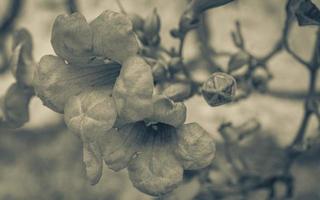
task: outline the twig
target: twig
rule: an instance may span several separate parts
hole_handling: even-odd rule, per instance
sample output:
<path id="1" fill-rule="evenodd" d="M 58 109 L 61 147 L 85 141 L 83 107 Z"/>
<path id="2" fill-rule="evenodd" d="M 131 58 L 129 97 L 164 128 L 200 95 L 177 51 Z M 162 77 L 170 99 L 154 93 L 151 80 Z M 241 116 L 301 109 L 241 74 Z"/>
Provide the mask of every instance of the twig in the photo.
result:
<path id="1" fill-rule="evenodd" d="M 68 10 L 69 13 L 71 14 L 77 12 L 78 12 L 77 0 L 66 0 L 66 6 Z"/>
<path id="2" fill-rule="evenodd" d="M 19 15 L 22 5 L 22 0 L 11 0 L 10 3 L 7 13 L 3 20 L 2 19 L 3 23 L 0 26 L 0 37 L 2 37 L 8 33 L 12 28 L 18 15 Z"/>

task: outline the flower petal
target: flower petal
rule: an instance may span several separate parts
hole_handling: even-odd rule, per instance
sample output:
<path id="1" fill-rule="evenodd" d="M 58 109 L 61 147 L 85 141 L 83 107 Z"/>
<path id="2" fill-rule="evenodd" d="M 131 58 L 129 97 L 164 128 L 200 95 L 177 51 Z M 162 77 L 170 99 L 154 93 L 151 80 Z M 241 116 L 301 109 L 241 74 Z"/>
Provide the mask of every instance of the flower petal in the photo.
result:
<path id="1" fill-rule="evenodd" d="M 15 77 L 18 84 L 24 86 L 29 86 L 29 88 L 32 84 L 33 77 L 34 73 L 34 69 L 36 65 L 36 64 L 31 56 L 23 50 L 23 46 L 22 45 L 18 45 L 13 51 L 10 62 L 10 67 L 12 72 Z"/>
<path id="2" fill-rule="evenodd" d="M 64 113 L 65 113 L 64 118 L 67 125 L 73 132 L 78 133 L 90 140 L 95 142 L 97 136 L 103 134 L 111 129 L 116 119 L 117 114 L 115 109 L 114 102 L 113 98 L 110 96 L 110 92 L 109 88 L 101 87 L 85 91 L 76 96 L 70 98 L 65 106 Z"/>
<path id="3" fill-rule="evenodd" d="M 15 49 L 18 45 L 22 45 L 25 53 L 29 54 L 31 57 L 32 53 L 33 47 L 32 37 L 28 30 L 24 28 L 22 28 L 14 32 L 13 35 L 12 44 L 12 48 Z"/>
<path id="4" fill-rule="evenodd" d="M 74 13 L 70 15 L 59 15 L 56 19 L 53 26 L 51 42 L 53 47 L 56 54 L 66 60 L 70 63 L 86 63 L 90 62 L 90 57 L 91 59 L 93 55 L 92 50 L 92 32 L 90 27 L 85 18 L 82 14 L 78 13 Z"/>
<path id="5" fill-rule="evenodd" d="M 185 122 L 186 118 L 186 107 L 183 102 L 176 103 L 171 100 L 165 96 L 163 95 L 154 95 L 153 100 L 153 113 L 152 117 L 149 118 L 150 121 L 160 122 L 171 125 L 175 127 L 177 127 L 181 125 Z"/>
<path id="6" fill-rule="evenodd" d="M 132 159 L 129 164 L 128 169 L 130 178 L 134 186 L 141 191 L 150 195 L 158 195 L 165 194 L 175 189 L 182 180 L 183 176 L 183 171 L 182 167 L 175 157 L 172 151 L 171 144 L 169 141 L 163 141 L 163 134 L 156 134 L 152 139 L 144 143 L 142 146 L 141 152 L 138 152 Z"/>
<path id="7" fill-rule="evenodd" d="M 125 61 L 123 65 L 119 76 L 114 86 L 113 93 L 113 97 L 114 97 L 118 114 L 121 119 L 121 121 L 126 123 L 135 122 L 144 119 L 152 114 L 152 105 L 153 83 L 152 73 L 150 66 L 140 57 L 136 56 L 130 58 Z"/>
<path id="8" fill-rule="evenodd" d="M 94 52 L 99 55 L 118 62 L 122 63 L 129 57 L 135 55 L 138 51 L 138 44 L 134 33 L 132 28 L 132 24 L 130 20 L 126 15 L 107 10 L 90 23 L 93 31 L 93 44 Z"/>
<path id="9" fill-rule="evenodd" d="M 14 32 L 13 37 L 13 53 L 10 60 L 10 67 L 12 72 L 16 79 L 18 84 L 24 86 L 31 86 L 33 77 L 34 69 L 36 64 L 33 59 L 32 54 L 32 48 L 33 50 L 32 42 L 32 38 L 29 32 L 25 29 L 21 29 L 19 30 Z"/>
<path id="10" fill-rule="evenodd" d="M 83 143 L 83 161 L 85 164 L 86 169 L 86 173 L 87 177 L 91 184 L 92 185 L 94 185 L 98 183 L 102 175 L 102 159 L 99 147 L 96 143 L 92 142 L 87 142 Z"/>
<path id="11" fill-rule="evenodd" d="M 177 129 L 177 148 L 175 149 L 175 153 L 177 157 L 183 166 L 184 170 L 185 169 L 191 170 L 203 168 L 209 165 L 212 161 L 215 155 L 215 145 L 213 141 L 208 132 L 196 123 L 189 123 L 191 124 L 186 124 L 181 127 Z"/>
<path id="12" fill-rule="evenodd" d="M 70 97 L 77 95 L 82 91 L 93 87 L 105 85 L 113 85 L 114 82 L 120 70 L 120 64 L 110 64 L 112 65 L 104 64 L 95 66 L 91 66 L 78 68 L 71 65 L 66 64 L 61 58 L 50 55 L 46 56 L 42 57 L 35 71 L 33 83 L 36 93 L 40 98 L 46 106 L 57 112 L 63 113 L 63 111 L 65 104 Z"/>
<path id="13" fill-rule="evenodd" d="M 27 87 L 22 87 L 16 83 L 13 83 L 9 88 L 6 93 L 4 97 L 3 108 L 3 125 L 1 126 L 6 126 L 10 128 L 17 128 L 23 126 L 29 119 L 29 104 L 31 99 L 33 95 L 34 94 L 32 89 Z"/>
<path id="14" fill-rule="evenodd" d="M 103 158 L 108 167 L 114 171 L 118 171 L 126 167 L 134 154 L 138 151 L 139 140 L 141 136 L 145 131 L 145 127 L 140 123 L 136 123 L 132 124 L 129 124 L 119 129 L 112 129 L 102 136 L 99 140 L 99 144 L 102 151 Z"/>

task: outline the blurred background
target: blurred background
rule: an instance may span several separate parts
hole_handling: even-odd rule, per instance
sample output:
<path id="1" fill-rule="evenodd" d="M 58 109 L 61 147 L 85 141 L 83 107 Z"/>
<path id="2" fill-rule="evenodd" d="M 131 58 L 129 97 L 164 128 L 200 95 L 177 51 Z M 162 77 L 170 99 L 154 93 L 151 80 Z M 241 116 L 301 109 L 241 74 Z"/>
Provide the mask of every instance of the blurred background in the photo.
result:
<path id="1" fill-rule="evenodd" d="M 141 193 L 132 186 L 125 170 L 117 173 L 111 171 L 105 165 L 102 180 L 95 186 L 90 186 L 85 179 L 85 172 L 82 165 L 80 140 L 67 131 L 62 121 L 62 116 L 55 113 L 42 105 L 40 99 L 34 98 L 30 106 L 30 122 L 23 127 L 14 131 L 0 130 L 0 199 L 7 200 L 33 199 L 58 200 L 63 199 L 132 200 L 153 199 Z M 228 121 L 239 124 L 252 119 L 258 120 L 262 126 L 259 138 L 251 147 L 260 157 L 256 158 L 267 161 L 277 154 L 276 148 L 283 147 L 291 142 L 299 126 L 303 113 L 303 98 L 289 99 L 267 94 L 254 94 L 248 98 L 238 103 L 213 108 L 208 106 L 201 96 L 195 96 L 186 102 L 188 111 L 187 122 L 196 121 L 211 133 L 218 143 L 222 140 L 217 132 L 220 123 Z M 242 25 L 243 34 L 249 50 L 255 55 L 263 55 L 269 52 L 281 34 L 285 15 L 285 0 L 239 0 L 231 4 L 208 11 L 207 16 L 209 23 L 211 38 L 207 42 L 219 51 L 236 52 L 230 34 L 234 27 L 235 20 L 239 20 Z M 33 36 L 35 61 L 39 61 L 42 56 L 48 54 L 54 54 L 50 41 L 52 25 L 57 15 L 67 12 L 64 0 L 23 0 L 23 6 L 15 24 L 16 28 L 27 28 Z M 177 41 L 171 37 L 169 31 L 177 25 L 181 14 L 186 5 L 186 0 L 121 0 L 127 12 L 138 13 L 145 18 L 156 7 L 161 18 L 161 34 L 162 44 L 168 48 L 179 45 Z M 271 61 L 269 67 L 274 76 L 269 86 L 270 90 L 280 93 L 284 92 L 301 93 L 306 92 L 308 83 L 308 71 L 284 52 L 274 57 Z M 296 199 L 320 199 L 320 148 L 311 151 L 294 165 L 293 172 L 296 178 Z M 315 27 L 299 27 L 295 24 L 290 37 L 290 43 L 293 49 L 305 59 L 309 59 L 315 42 Z M 78 0 L 77 5 L 89 22 L 106 9 L 120 11 L 114 0 Z M 177 189 L 170 198 L 180 200 L 192 199 L 199 189 L 199 184 L 195 181 L 191 181 Z M 184 56 L 188 59 L 192 59 L 201 53 L 193 31 L 188 36 Z M 0 95 L 4 94 L 6 90 L 14 80 L 10 73 L 0 74 Z M 0 5 L 0 22 L 6 13 L 10 0 L 1 0 Z M 307 133 L 311 135 L 318 131 L 316 119 L 312 119 Z M 219 60 L 222 66 L 227 65 L 225 60 Z M 199 73 L 197 78 L 202 79 L 204 75 Z M 313 1 L 319 6 L 320 1 Z M 320 82 L 316 82 L 319 88 Z M 257 195 L 254 199 L 260 199 Z"/>

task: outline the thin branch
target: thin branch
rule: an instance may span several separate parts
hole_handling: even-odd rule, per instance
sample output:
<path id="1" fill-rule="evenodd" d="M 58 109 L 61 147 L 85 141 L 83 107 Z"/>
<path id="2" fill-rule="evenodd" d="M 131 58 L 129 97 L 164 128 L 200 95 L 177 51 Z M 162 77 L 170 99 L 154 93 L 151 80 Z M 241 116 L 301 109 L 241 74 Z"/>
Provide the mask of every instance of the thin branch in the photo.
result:
<path id="1" fill-rule="evenodd" d="M 17 18 L 17 17 L 20 13 L 22 6 L 22 0 L 10 0 L 9 3 L 10 1 L 9 9 L 8 7 L 7 12 L 3 20 L 2 19 L 2 23 L 0 26 L 0 36 L 3 36 L 7 34 L 12 28 Z"/>
<path id="2" fill-rule="evenodd" d="M 68 12 L 68 13 L 72 14 L 73 13 L 78 12 L 77 0 L 66 0 L 66 5 Z"/>

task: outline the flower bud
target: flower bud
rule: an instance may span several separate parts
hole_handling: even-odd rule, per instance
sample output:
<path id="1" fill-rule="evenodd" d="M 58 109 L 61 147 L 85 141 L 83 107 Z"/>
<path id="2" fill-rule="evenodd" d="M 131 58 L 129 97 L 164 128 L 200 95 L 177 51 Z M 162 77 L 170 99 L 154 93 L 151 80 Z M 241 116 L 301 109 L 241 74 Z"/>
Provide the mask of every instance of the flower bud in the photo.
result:
<path id="1" fill-rule="evenodd" d="M 182 61 L 180 57 L 173 57 L 169 62 L 168 66 L 170 71 L 170 72 L 174 73 L 180 71 L 182 69 L 182 65 L 183 65 Z"/>
<path id="2" fill-rule="evenodd" d="M 129 15 L 128 13 L 128 16 L 131 21 L 133 26 L 133 30 L 135 31 L 139 30 L 143 30 L 144 23 L 144 19 L 139 15 L 134 13 L 130 13 Z"/>
<path id="3" fill-rule="evenodd" d="M 245 52 L 242 51 L 237 53 L 233 55 L 232 55 L 228 63 L 228 70 L 229 72 L 236 71 L 238 69 L 239 69 L 245 65 L 249 63 L 250 59 L 250 56 Z"/>
<path id="4" fill-rule="evenodd" d="M 261 68 L 257 68 L 253 73 L 252 78 L 252 84 L 254 87 L 255 88 L 261 92 L 265 92 L 267 89 L 267 84 L 270 79 L 271 79 L 271 75 L 269 74 L 268 74 L 266 70 Z"/>
<path id="5" fill-rule="evenodd" d="M 192 0 L 190 3 L 190 7 L 192 7 L 194 12 L 199 14 L 209 9 L 216 7 L 222 6 L 234 0 Z"/>
<path id="6" fill-rule="evenodd" d="M 161 61 L 157 61 L 152 67 L 152 73 L 155 81 L 159 81 L 165 79 L 167 74 L 167 69 L 166 71 L 165 63 L 164 63 Z"/>
<path id="7" fill-rule="evenodd" d="M 18 30 L 13 33 L 13 44 L 12 46 L 14 50 L 18 45 L 22 44 L 25 52 L 31 54 L 33 48 L 32 37 L 28 30 L 23 28 L 19 30 Z"/>
<path id="8" fill-rule="evenodd" d="M 179 34 L 176 36 L 183 35 L 187 32 L 192 29 L 195 29 L 198 25 L 200 20 L 199 19 L 199 14 L 195 13 L 192 9 L 187 9 L 182 15 L 180 19 L 179 26 Z"/>
<path id="9" fill-rule="evenodd" d="M 202 94 L 205 99 L 210 106 L 217 106 L 225 104 L 231 102 L 234 96 L 235 96 L 236 88 L 236 83 L 235 79 L 231 76 L 227 74 L 219 72 L 212 74 L 207 81 L 203 84 L 202 89 Z"/>
<path id="10" fill-rule="evenodd" d="M 161 26 L 161 23 L 160 18 L 158 14 L 156 9 L 154 9 L 152 13 L 147 17 L 144 24 L 143 29 L 144 34 L 148 41 L 151 45 L 155 44 L 159 39 L 159 34 Z"/>
<path id="11" fill-rule="evenodd" d="M 295 13 L 299 24 L 301 26 L 311 25 L 315 25 L 319 26 L 320 24 L 320 11 L 314 3 L 310 0 L 304 0 L 306 1 L 301 1 L 301 2 Z"/>
<path id="12" fill-rule="evenodd" d="M 164 95 L 168 97 L 172 100 L 177 102 L 182 101 L 188 97 L 190 96 L 191 92 L 191 87 L 190 83 L 173 83 L 171 84 L 163 90 L 163 95 Z"/>
<path id="13" fill-rule="evenodd" d="M 10 60 L 10 66 L 12 73 L 16 79 L 17 83 L 20 85 L 24 86 L 31 87 L 33 79 L 34 69 L 34 68 L 36 64 L 34 61 L 32 54 L 32 49 L 33 47 L 32 42 L 32 38 L 29 32 L 25 29 L 21 29 L 19 30 L 14 32 L 13 37 L 13 51 Z"/>
<path id="14" fill-rule="evenodd" d="M 11 85 L 6 94 L 4 98 L 3 107 L 4 116 L 4 120 L 7 126 L 11 128 L 16 128 L 20 127 L 29 120 L 29 103 L 33 94 L 33 90 L 29 88 L 23 88 L 19 86 L 19 85 L 15 83 L 15 84 Z"/>

